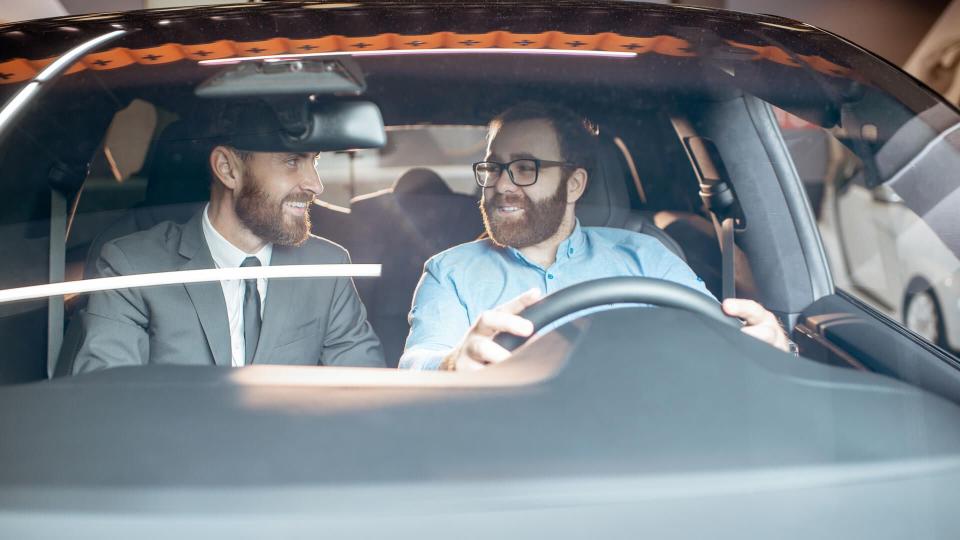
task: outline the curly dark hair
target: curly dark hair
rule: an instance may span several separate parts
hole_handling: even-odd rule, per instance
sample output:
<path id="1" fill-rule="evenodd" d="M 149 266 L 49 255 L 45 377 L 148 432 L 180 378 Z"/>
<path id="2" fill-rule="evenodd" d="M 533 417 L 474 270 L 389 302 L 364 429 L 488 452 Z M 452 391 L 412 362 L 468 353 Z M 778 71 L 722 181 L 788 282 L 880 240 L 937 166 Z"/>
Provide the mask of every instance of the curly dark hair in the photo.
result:
<path id="1" fill-rule="evenodd" d="M 596 163 L 598 129 L 593 123 L 583 116 L 564 106 L 533 101 L 527 101 L 512 106 L 499 114 L 490 122 L 488 136 L 492 137 L 503 124 L 531 120 L 547 120 L 554 127 L 562 155 L 562 159 L 586 170 L 589 177 L 593 173 Z"/>

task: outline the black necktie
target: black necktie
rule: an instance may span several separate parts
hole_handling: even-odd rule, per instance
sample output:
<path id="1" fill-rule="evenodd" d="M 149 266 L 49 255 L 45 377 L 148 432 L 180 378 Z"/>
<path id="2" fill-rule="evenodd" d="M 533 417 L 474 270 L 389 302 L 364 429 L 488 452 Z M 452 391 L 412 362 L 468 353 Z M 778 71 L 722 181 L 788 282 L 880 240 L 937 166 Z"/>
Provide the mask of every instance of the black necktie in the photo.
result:
<path id="1" fill-rule="evenodd" d="M 260 299 L 257 287 L 257 279 L 244 279 L 245 287 L 243 305 L 243 311 L 245 350 L 245 365 L 251 365 L 253 360 L 260 334 L 261 324 Z M 259 259 L 251 256 L 246 258 L 242 263 L 240 267 L 250 267 L 261 266 Z"/>

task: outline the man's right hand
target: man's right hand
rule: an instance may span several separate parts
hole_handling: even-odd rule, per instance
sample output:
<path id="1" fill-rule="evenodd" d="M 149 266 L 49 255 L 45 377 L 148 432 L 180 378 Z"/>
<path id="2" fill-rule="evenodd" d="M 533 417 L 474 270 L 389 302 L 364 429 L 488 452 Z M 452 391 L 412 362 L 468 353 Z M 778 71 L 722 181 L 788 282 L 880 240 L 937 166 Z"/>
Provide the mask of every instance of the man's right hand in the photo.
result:
<path id="1" fill-rule="evenodd" d="M 441 365 L 441 369 L 454 370 L 477 370 L 487 365 L 502 362 L 512 354 L 492 340 L 500 331 L 523 337 L 528 337 L 533 334 L 534 328 L 532 322 L 516 315 L 542 298 L 540 289 L 531 289 L 498 307 L 481 313 L 457 347 L 447 355 Z"/>

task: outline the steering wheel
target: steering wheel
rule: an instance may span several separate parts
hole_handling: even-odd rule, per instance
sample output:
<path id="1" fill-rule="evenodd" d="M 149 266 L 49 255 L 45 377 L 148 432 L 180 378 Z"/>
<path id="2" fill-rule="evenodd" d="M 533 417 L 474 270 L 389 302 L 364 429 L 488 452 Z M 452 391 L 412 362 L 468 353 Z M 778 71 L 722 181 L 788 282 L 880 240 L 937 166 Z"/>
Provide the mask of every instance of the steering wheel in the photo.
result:
<path id="1" fill-rule="evenodd" d="M 692 288 L 665 280 L 641 277 L 613 277 L 588 281 L 566 288 L 547 296 L 522 311 L 518 315 L 533 322 L 535 333 L 544 327 L 566 316 L 589 308 L 618 303 L 637 303 L 676 308 L 694 312 L 735 328 L 739 328 L 743 325 L 739 319 L 725 315 L 718 303 Z M 511 334 L 501 333 L 496 336 L 494 341 L 509 351 L 513 351 L 529 339 Z"/>

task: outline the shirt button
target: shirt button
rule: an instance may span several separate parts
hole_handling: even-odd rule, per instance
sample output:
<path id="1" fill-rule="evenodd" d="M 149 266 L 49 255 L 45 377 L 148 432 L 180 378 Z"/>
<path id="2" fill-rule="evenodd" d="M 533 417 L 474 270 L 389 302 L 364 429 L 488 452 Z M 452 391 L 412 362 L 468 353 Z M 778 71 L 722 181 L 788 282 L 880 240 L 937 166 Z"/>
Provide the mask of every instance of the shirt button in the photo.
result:
<path id="1" fill-rule="evenodd" d="M 554 279 L 554 275 L 552 273 L 548 273 L 547 276 L 548 279 Z"/>
<path id="2" fill-rule="evenodd" d="M 571 255 L 574 253 L 574 249 L 573 248 L 569 248 L 568 250 L 568 254 Z"/>

